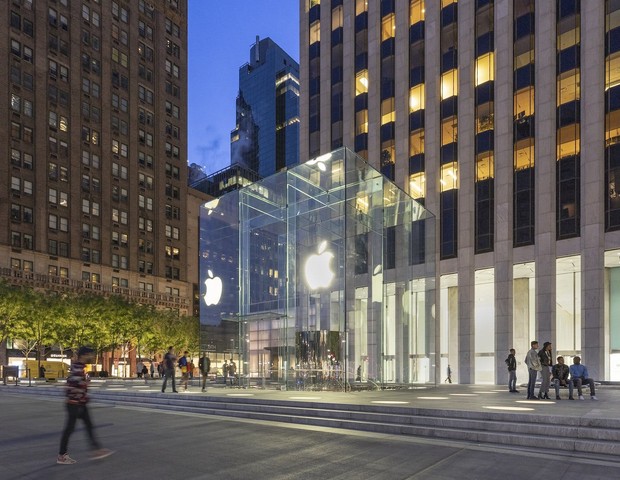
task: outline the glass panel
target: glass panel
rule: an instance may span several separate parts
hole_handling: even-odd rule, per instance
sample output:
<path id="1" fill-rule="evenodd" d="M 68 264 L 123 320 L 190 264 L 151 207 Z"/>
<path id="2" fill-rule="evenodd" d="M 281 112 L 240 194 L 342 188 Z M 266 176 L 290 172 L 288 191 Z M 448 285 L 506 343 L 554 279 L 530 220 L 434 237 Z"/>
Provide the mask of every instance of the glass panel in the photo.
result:
<path id="1" fill-rule="evenodd" d="M 556 263 L 556 342 L 555 350 L 558 355 L 571 356 L 580 355 L 581 337 L 581 260 L 579 256 L 557 258 Z"/>
<path id="2" fill-rule="evenodd" d="M 483 384 L 494 384 L 496 367 L 495 354 L 495 306 L 494 269 L 479 270 L 475 271 L 475 332 L 474 336 L 475 350 L 475 382 Z"/>

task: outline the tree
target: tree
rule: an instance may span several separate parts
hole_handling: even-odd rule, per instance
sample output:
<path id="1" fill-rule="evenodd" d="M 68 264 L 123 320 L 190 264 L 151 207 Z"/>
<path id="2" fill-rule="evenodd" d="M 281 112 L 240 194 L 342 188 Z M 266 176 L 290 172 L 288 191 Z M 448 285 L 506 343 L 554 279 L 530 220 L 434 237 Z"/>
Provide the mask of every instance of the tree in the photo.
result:
<path id="1" fill-rule="evenodd" d="M 16 337 L 16 330 L 19 323 L 30 314 L 30 307 L 28 303 L 28 297 L 25 293 L 24 289 L 10 285 L 6 281 L 0 280 L 0 343 L 4 342 L 10 337 Z M 0 364 L 7 364 L 6 349 L 0 349 Z"/>

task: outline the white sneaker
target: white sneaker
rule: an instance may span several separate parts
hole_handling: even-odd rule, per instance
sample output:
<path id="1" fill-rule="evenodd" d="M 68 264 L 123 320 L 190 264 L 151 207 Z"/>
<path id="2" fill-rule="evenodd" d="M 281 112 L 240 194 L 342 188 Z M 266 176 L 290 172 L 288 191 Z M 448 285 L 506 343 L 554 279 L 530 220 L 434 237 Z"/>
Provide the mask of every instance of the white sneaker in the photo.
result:
<path id="1" fill-rule="evenodd" d="M 583 395 L 579 395 L 579 400 L 585 400 L 585 399 Z"/>
<path id="2" fill-rule="evenodd" d="M 62 464 L 66 465 L 78 463 L 77 462 L 76 460 L 71 458 L 68 454 L 64 454 L 62 455 L 58 455 L 56 464 Z"/>
<path id="3" fill-rule="evenodd" d="M 591 395 L 591 400 L 593 400 L 597 401 L 599 399 L 597 397 L 593 395 L 592 397 Z"/>

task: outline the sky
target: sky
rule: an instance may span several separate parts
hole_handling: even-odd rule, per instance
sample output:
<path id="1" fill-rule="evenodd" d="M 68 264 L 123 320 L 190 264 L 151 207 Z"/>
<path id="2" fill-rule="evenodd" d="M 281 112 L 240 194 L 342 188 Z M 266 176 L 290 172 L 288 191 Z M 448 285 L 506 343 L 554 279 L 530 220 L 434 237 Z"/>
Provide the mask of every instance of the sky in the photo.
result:
<path id="1" fill-rule="evenodd" d="M 188 163 L 196 163 L 204 167 L 205 172 L 210 174 L 230 164 L 230 132 L 235 128 L 235 102 L 238 91 L 238 73 L 241 66 L 249 61 L 250 49 L 258 35 L 261 39 L 269 37 L 294 59 L 299 62 L 299 0 L 188 0 Z"/>

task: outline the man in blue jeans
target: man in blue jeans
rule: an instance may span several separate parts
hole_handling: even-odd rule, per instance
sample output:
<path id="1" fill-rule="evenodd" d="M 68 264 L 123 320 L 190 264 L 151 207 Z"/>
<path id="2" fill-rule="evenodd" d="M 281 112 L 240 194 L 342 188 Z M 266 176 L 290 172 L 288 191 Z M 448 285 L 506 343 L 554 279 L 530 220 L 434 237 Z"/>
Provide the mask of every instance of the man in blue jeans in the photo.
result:
<path id="1" fill-rule="evenodd" d="M 168 379 L 171 379 L 172 383 L 172 389 L 173 393 L 178 393 L 176 389 L 175 379 L 176 355 L 174 354 L 174 350 L 171 345 L 164 357 L 164 379 L 161 392 L 163 393 L 165 392 Z"/>
<path id="2" fill-rule="evenodd" d="M 572 384 L 577 387 L 578 390 L 579 400 L 584 400 L 582 393 L 582 384 L 587 383 L 590 388 L 590 395 L 592 400 L 598 400 L 595 394 L 595 388 L 593 379 L 589 378 L 588 373 L 587 367 L 581 364 L 581 359 L 578 355 L 573 358 L 573 365 L 570 366 L 570 375 Z"/>
<path id="3" fill-rule="evenodd" d="M 529 378 L 528 381 L 528 385 L 527 400 L 538 400 L 534 393 L 536 380 L 537 378 L 538 372 L 542 371 L 542 368 L 538 354 L 538 341 L 535 340 L 531 342 L 531 348 L 526 355 L 525 362 L 528 367 Z"/>

